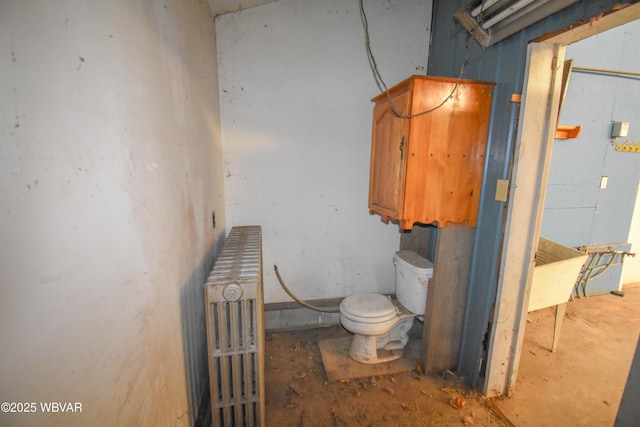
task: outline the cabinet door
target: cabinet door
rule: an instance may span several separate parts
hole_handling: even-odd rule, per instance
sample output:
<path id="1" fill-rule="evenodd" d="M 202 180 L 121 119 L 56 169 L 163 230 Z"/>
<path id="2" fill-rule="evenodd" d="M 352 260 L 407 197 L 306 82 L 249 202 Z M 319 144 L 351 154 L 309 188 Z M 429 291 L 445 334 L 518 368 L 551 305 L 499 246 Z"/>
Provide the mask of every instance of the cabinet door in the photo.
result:
<path id="1" fill-rule="evenodd" d="M 408 149 L 410 120 L 397 117 L 393 112 L 388 98 L 383 98 L 375 104 L 373 118 L 372 141 L 369 197 L 369 211 L 380 214 L 385 221 L 402 218 L 402 214 L 404 195 L 404 184 Z M 407 90 L 395 95 L 392 99 L 395 109 L 406 114 L 409 110 L 409 105 L 411 98 L 411 92 Z"/>

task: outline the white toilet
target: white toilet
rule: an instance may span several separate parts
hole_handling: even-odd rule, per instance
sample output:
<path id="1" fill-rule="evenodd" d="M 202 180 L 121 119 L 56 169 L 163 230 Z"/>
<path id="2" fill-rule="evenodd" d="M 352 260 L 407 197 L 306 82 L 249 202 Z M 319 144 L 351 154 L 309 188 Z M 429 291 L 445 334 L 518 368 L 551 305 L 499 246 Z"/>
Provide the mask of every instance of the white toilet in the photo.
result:
<path id="1" fill-rule="evenodd" d="M 426 302 L 428 283 L 433 274 L 433 264 L 413 251 L 401 250 L 394 255 L 396 295 L 398 301 L 395 303 L 385 295 L 370 293 L 358 294 L 347 297 L 340 303 L 340 320 L 344 328 L 354 334 L 349 353 L 353 360 L 367 364 L 373 364 L 391 361 L 402 357 L 404 348 L 408 341 L 408 333 L 412 326 L 415 317 L 424 315 Z"/>

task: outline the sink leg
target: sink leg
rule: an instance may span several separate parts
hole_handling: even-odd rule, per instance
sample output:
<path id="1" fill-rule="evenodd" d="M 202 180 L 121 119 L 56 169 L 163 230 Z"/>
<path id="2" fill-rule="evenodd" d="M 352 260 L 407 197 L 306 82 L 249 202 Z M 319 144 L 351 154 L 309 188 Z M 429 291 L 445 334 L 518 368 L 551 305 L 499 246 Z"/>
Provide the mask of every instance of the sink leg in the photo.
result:
<path id="1" fill-rule="evenodd" d="M 556 352 L 558 345 L 559 338 L 563 319 L 565 314 L 567 302 L 556 306 L 555 323 L 554 328 L 552 348 L 551 352 Z"/>

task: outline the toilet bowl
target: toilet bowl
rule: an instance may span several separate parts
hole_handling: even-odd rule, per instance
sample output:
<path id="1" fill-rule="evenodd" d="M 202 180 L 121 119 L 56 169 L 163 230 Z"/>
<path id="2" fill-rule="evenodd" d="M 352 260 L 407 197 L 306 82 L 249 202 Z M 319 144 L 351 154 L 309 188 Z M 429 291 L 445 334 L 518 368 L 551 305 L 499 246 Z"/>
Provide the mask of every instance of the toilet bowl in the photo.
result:
<path id="1" fill-rule="evenodd" d="M 368 293 L 357 294 L 345 298 L 340 305 L 340 320 L 344 328 L 354 334 L 350 347 L 349 354 L 352 359 L 361 363 L 373 364 L 391 361 L 400 358 L 409 339 L 408 333 L 412 326 L 415 317 L 424 315 L 428 282 L 433 273 L 433 264 L 413 251 L 397 251 L 394 258 L 397 302 L 382 294 Z"/>

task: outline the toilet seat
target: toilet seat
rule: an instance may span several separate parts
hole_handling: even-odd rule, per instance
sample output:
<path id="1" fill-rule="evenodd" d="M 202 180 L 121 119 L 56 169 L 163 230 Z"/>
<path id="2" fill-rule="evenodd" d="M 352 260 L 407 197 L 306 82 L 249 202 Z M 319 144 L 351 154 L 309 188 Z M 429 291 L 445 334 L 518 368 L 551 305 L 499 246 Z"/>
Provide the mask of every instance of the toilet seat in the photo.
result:
<path id="1" fill-rule="evenodd" d="M 379 294 L 357 294 L 345 298 L 340 305 L 340 316 L 342 325 L 348 330 L 355 334 L 367 336 L 378 336 L 386 333 L 398 322 L 398 312 L 392 302 L 386 296 Z"/>
<path id="2" fill-rule="evenodd" d="M 380 294 L 367 293 L 363 294 L 358 294 L 347 297 L 340 303 L 340 310 L 344 317 L 356 322 L 371 323 L 381 323 L 396 318 L 398 313 L 396 308 L 388 298 Z"/>

